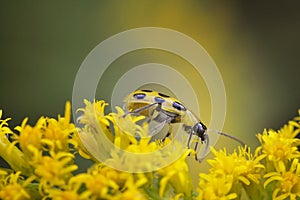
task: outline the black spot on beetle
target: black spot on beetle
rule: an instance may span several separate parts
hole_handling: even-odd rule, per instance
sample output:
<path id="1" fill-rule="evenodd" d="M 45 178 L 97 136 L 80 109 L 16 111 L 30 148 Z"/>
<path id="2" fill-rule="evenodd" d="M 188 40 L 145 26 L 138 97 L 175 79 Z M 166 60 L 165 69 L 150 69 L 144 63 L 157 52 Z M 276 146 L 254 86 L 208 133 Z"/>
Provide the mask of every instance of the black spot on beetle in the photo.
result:
<path id="1" fill-rule="evenodd" d="M 174 109 L 175 107 L 176 109 L 181 111 L 181 110 L 185 111 L 186 109 L 183 105 L 178 102 L 174 101 L 172 105 L 173 105 Z"/>
<path id="2" fill-rule="evenodd" d="M 168 97 L 171 97 L 162 93 L 157 93 L 162 97 L 170 98 Z"/>
<path id="3" fill-rule="evenodd" d="M 144 89 L 140 91 L 147 92 L 152 92 L 152 90 Z"/>
<path id="4" fill-rule="evenodd" d="M 161 103 L 165 102 L 165 99 L 164 99 L 160 97 L 156 97 L 154 98 L 156 102 L 161 104 Z"/>
<path id="5" fill-rule="evenodd" d="M 147 94 L 141 93 L 137 93 L 133 95 L 134 98 L 139 99 L 144 99 L 146 95 Z"/>

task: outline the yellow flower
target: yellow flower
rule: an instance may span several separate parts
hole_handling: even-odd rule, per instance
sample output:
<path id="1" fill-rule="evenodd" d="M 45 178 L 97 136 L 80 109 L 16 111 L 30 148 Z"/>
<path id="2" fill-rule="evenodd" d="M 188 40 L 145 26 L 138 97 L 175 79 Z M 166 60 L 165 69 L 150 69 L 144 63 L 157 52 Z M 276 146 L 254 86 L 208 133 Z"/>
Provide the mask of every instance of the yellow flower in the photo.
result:
<path id="1" fill-rule="evenodd" d="M 96 101 L 92 103 L 86 100 L 84 100 L 85 108 L 78 109 L 77 111 L 83 113 L 78 119 L 79 123 L 84 125 L 84 127 L 78 129 L 73 138 L 77 143 L 78 153 L 85 158 L 94 160 L 95 162 L 99 162 L 96 157 L 102 157 L 102 155 L 108 153 L 104 151 L 106 150 L 106 145 L 103 141 L 104 136 L 109 139 L 109 141 L 113 142 L 114 136 L 110 129 L 110 123 L 106 118 L 104 112 L 105 106 L 108 105 L 105 101 Z"/>
<path id="2" fill-rule="evenodd" d="M 88 127 L 83 127 L 82 129 L 78 129 L 74 134 L 73 136 L 73 140 L 77 142 L 76 143 L 74 146 L 75 150 L 76 149 L 80 156 L 81 156 L 86 159 L 90 159 L 94 161 L 94 162 L 98 162 L 97 161 L 91 154 L 87 149 L 83 143 L 82 140 L 86 141 L 85 142 L 89 141 L 91 143 L 92 140 L 93 144 L 88 144 L 88 146 L 95 147 L 97 146 L 97 141 L 96 143 L 95 138 L 90 138 L 84 139 L 88 136 L 85 133 L 89 131 L 86 131 L 86 129 Z M 79 131 L 81 134 L 81 136 L 79 136 Z"/>
<path id="3" fill-rule="evenodd" d="M 100 198 L 104 198 L 108 197 L 110 191 L 110 189 L 112 193 L 119 189 L 119 186 L 112 180 L 106 177 L 102 174 L 97 174 L 93 176 L 91 175 L 90 174 L 89 179 L 87 179 L 86 184 L 87 190 L 89 190 L 92 194 L 94 196 Z"/>
<path id="4" fill-rule="evenodd" d="M 117 113 L 104 114 L 107 103 L 100 101 L 89 102 L 85 100 L 85 108 L 78 110 L 83 113 L 78 120 L 84 126 L 76 129 L 71 120 L 71 106 L 69 102 L 66 103 L 64 116 L 57 119 L 41 117 L 34 126 L 27 125 L 27 117 L 16 129 L 20 134 L 14 133 L 8 126 L 8 119 L 1 119 L 2 113 L 0 109 L 0 156 L 5 159 L 12 169 L 0 169 L 0 199 L 36 199 L 73 200 L 98 199 L 121 200 L 170 199 L 176 200 L 183 199 L 223 200 L 240 199 L 243 188 L 251 199 L 263 199 L 272 198 L 276 200 L 289 199 L 293 200 L 300 199 L 300 165 L 299 160 L 300 154 L 297 148 L 300 144 L 300 140 L 295 138 L 300 132 L 300 117 L 296 117 L 277 131 L 265 131 L 257 136 L 261 144 L 252 155 L 248 147 L 240 148 L 232 153 L 227 153 L 226 149 L 218 151 L 212 148 L 215 158 L 208 160 L 211 167 L 208 174 L 201 173 L 197 189 L 198 195 L 194 192 L 186 157 L 195 152 L 186 148 L 185 144 L 180 142 L 174 137 L 154 141 L 149 132 L 149 125 L 144 116 L 127 114 L 120 108 L 116 107 Z M 74 156 L 77 152 L 96 163 L 87 172 L 74 175 L 74 171 L 78 168 L 74 163 Z M 116 169 L 106 166 L 99 161 L 104 157 L 105 164 L 112 164 Z M 12 137 L 8 138 L 9 133 Z M 121 171 L 117 169 L 126 169 Z"/>
<path id="5" fill-rule="evenodd" d="M 298 112 L 299 116 L 295 117 L 294 120 L 295 121 L 299 122 L 298 123 L 297 127 L 299 128 L 300 126 L 300 122 L 299 124 L 300 120 L 300 109 L 298 109 Z"/>
<path id="6" fill-rule="evenodd" d="M 149 161 L 153 159 L 153 156 L 156 156 L 156 162 L 160 162 L 161 158 L 160 160 L 161 154 L 156 151 L 162 147 L 158 145 L 154 142 L 150 142 L 150 138 L 143 138 L 138 141 L 133 137 L 128 136 L 130 137 L 131 144 L 130 142 L 125 149 L 124 148 L 125 152 L 123 155 L 120 151 L 119 154 L 114 154 L 114 152 L 112 152 L 112 158 L 107 160 L 107 163 L 111 163 L 113 162 L 118 163 L 121 165 L 127 165 L 131 172 L 132 171 L 138 172 L 144 169 L 145 170 L 149 168 L 150 169 L 151 167 Z M 136 154 L 126 154 L 126 151 L 131 152 Z M 137 157 L 133 155 L 137 155 L 139 154 L 143 155 L 141 157 L 137 156 Z M 117 141 L 120 138 L 116 137 Z M 148 154 L 146 153 L 151 153 L 152 154 Z"/>
<path id="7" fill-rule="evenodd" d="M 80 185 L 84 184 L 86 191 L 81 194 L 84 195 L 90 199 L 138 199 L 138 198 L 142 199 L 143 194 L 139 188 L 147 183 L 147 179 L 144 174 L 139 174 L 135 175 L 133 174 L 120 171 L 110 168 L 101 164 L 97 164 L 90 168 L 86 174 L 80 174 L 75 176 L 70 179 L 70 184 L 77 184 L 79 189 Z"/>
<path id="8" fill-rule="evenodd" d="M 295 129 L 297 123 L 300 128 L 299 124 L 294 121 L 289 121 L 289 123 L 285 125 L 279 130 L 278 129 L 278 133 L 281 137 L 285 138 L 289 138 L 291 139 L 296 137 L 300 131 L 300 129 Z M 299 145 L 300 143 L 299 139 L 298 141 L 295 141 L 295 145 Z"/>
<path id="9" fill-rule="evenodd" d="M 292 159 L 300 157 L 300 152 L 298 151 L 297 144 L 298 146 L 300 140 L 296 138 L 292 138 L 296 135 L 290 125 L 286 125 L 286 126 L 277 132 L 273 130 L 266 131 L 265 129 L 262 134 L 258 134 L 257 136 L 261 144 L 261 146 L 257 148 L 262 154 L 266 156 L 267 160 L 273 163 L 274 163 L 275 168 L 283 165 L 288 161 L 292 160 Z"/>
<path id="10" fill-rule="evenodd" d="M 114 136 L 114 144 L 119 147 L 123 149 L 127 149 L 126 148 L 129 144 L 136 143 L 136 137 L 143 138 L 148 136 L 147 131 L 148 133 L 148 127 L 146 123 L 144 126 L 140 126 L 136 123 L 144 118 L 144 116 L 138 116 L 138 117 L 130 115 L 126 115 L 124 118 L 125 113 L 120 107 L 116 107 L 117 113 L 111 113 L 105 117 L 113 124 L 115 138 Z"/>
<path id="11" fill-rule="evenodd" d="M 146 198 L 145 194 L 138 189 L 134 187 L 132 188 L 130 188 L 125 191 L 126 192 L 120 193 L 112 197 L 111 196 L 111 200 L 146 200 L 149 198 Z"/>
<path id="12" fill-rule="evenodd" d="M 35 151 L 35 160 L 31 163 L 35 169 L 34 171 L 37 176 L 39 177 L 40 181 L 40 189 L 55 186 L 61 186 L 63 187 L 68 179 L 72 176 L 72 172 L 78 168 L 77 165 L 71 164 L 73 163 L 74 155 L 70 153 L 62 152 L 58 152 L 57 154 L 53 152 L 50 152 L 50 156 L 42 156 L 42 153 L 38 151 Z"/>
<path id="13" fill-rule="evenodd" d="M 46 118 L 42 117 L 37 121 L 37 122 L 35 126 L 33 127 L 29 125 L 26 124 L 29 118 L 25 118 L 22 123 L 21 126 L 17 126 L 15 129 L 19 131 L 19 135 L 14 134 L 14 137 L 15 143 L 19 142 L 21 148 L 25 155 L 25 156 L 29 157 L 33 154 L 32 153 L 29 149 L 33 147 L 37 149 L 38 150 L 42 150 L 42 142 L 41 142 L 43 135 L 43 133 L 46 128 Z"/>
<path id="14" fill-rule="evenodd" d="M 103 101 L 97 101 L 92 103 L 85 101 L 86 107 L 78 110 L 83 112 L 83 115 L 79 117 L 79 122 L 85 126 L 78 130 L 79 145 L 79 152 L 83 157 L 90 158 L 96 161 L 97 158 L 106 158 L 105 163 L 115 166 L 119 166 L 118 169 L 126 168 L 128 170 L 137 172 L 150 170 L 154 164 L 149 163 L 153 157 L 158 158 L 154 160 L 157 164 L 164 162 L 160 152 L 157 152 L 163 145 L 150 141 L 151 137 L 148 134 L 148 124 L 146 123 L 139 125 L 136 123 L 145 118 L 142 116 L 136 116 L 128 115 L 124 116 L 125 112 L 120 108 L 116 106 L 117 113 L 110 113 L 107 115 L 104 114 L 104 109 L 107 104 Z M 103 142 L 103 135 L 109 136 L 109 139 L 114 143 L 110 145 Z M 111 152 L 105 152 L 108 148 Z M 138 154 L 142 156 L 134 156 Z M 117 148 L 112 148 L 111 146 L 116 147 Z M 145 153 L 152 153 L 150 154 L 143 154 Z M 125 153 L 130 152 L 132 153 Z"/>
<path id="15" fill-rule="evenodd" d="M 81 108 L 76 111 L 79 112 L 83 112 L 83 116 L 82 114 L 78 119 L 82 124 L 97 124 L 96 122 L 101 122 L 106 125 L 109 125 L 107 120 L 104 118 L 105 114 L 104 112 L 105 108 L 105 107 L 109 104 L 102 100 L 98 101 L 95 101 L 92 103 L 87 100 L 84 100 L 85 108 Z M 95 122 L 96 119 L 97 121 Z"/>
<path id="16" fill-rule="evenodd" d="M 294 120 L 289 121 L 289 125 L 293 126 L 294 130 L 295 128 L 294 132 L 295 136 L 299 133 L 300 133 L 300 109 L 298 110 L 299 116 L 295 117 Z"/>
<path id="17" fill-rule="evenodd" d="M 11 160 L 14 162 L 19 162 L 18 165 L 23 168 L 19 169 L 24 173 L 22 174 L 30 175 L 30 167 L 29 163 L 35 162 L 43 151 L 50 151 L 54 152 L 61 151 L 65 151 L 69 152 L 69 144 L 76 144 L 71 137 L 72 132 L 76 130 L 74 124 L 70 123 L 70 104 L 68 101 L 66 104 L 65 117 L 61 117 L 59 116 L 57 120 L 50 118 L 41 117 L 33 127 L 27 124 L 28 118 L 25 118 L 22 123 L 21 126 L 17 126 L 15 129 L 19 131 L 19 135 L 13 133 L 12 142 L 7 150 L 7 155 L 10 155 L 10 157 L 7 158 L 3 156 L 8 163 L 12 163 Z M 18 142 L 20 144 L 20 148 L 22 152 L 15 146 Z M 12 165 L 11 165 L 14 170 L 16 168 Z M 15 156 L 11 156 L 13 154 Z"/>
<path id="18" fill-rule="evenodd" d="M 52 118 L 48 118 L 42 117 L 38 120 L 34 127 L 27 124 L 28 118 L 25 118 L 20 126 L 14 128 L 21 133 L 18 135 L 14 134 L 14 138 L 15 142 L 13 143 L 20 143 L 20 146 L 25 155 L 29 157 L 33 154 L 30 152 L 29 148 L 33 147 L 39 150 L 46 150 L 50 149 L 52 151 L 56 151 L 60 150 L 65 151 L 69 151 L 69 144 L 74 144 L 75 142 L 71 139 L 72 133 L 76 130 L 74 124 L 70 123 L 70 114 L 71 116 L 70 109 L 71 111 L 70 102 L 66 102 L 65 117 L 58 116 L 58 120 Z"/>
<path id="19" fill-rule="evenodd" d="M 47 196 L 50 198 L 54 200 L 81 200 L 85 198 L 81 198 L 80 195 L 79 196 L 75 190 L 75 192 L 73 191 L 64 191 L 58 190 L 54 192 L 54 191 L 55 190 L 51 191 L 51 195 Z"/>
<path id="20" fill-rule="evenodd" d="M 239 147 L 238 154 L 235 150 L 232 154 L 227 154 L 226 149 L 222 150 L 218 152 L 212 148 L 212 152 L 216 157 L 212 160 L 208 160 L 208 162 L 212 167 L 209 172 L 219 175 L 233 175 L 233 182 L 239 181 L 245 184 L 245 185 L 249 185 L 251 180 L 252 181 L 257 184 L 259 183 L 260 175 L 260 170 L 265 167 L 258 162 L 265 157 L 263 156 L 253 156 L 250 152 L 250 148 L 245 147 L 243 148 Z"/>
<path id="21" fill-rule="evenodd" d="M 101 142 L 96 140 L 98 134 L 102 134 L 98 127 L 108 126 L 108 121 L 109 121 L 113 130 L 107 128 L 108 134 L 113 135 L 113 144 L 125 151 L 114 150 L 110 153 L 111 157 L 104 162 L 114 166 L 120 166 L 120 170 L 123 166 L 127 166 L 126 170 L 137 172 L 150 171 L 155 166 L 168 166 L 156 172 L 160 178 L 160 186 L 159 193 L 161 197 L 165 195 L 167 185 L 171 185 L 167 188 L 173 187 L 175 190 L 177 200 L 181 196 L 192 196 L 192 184 L 187 165 L 185 160 L 191 151 L 187 150 L 183 151 L 183 144 L 172 143 L 168 137 L 164 142 L 151 141 L 151 136 L 148 135 L 148 123 L 141 123 L 145 116 L 124 115 L 126 114 L 121 108 L 116 107 L 117 113 L 111 113 L 107 115 L 103 114 L 105 105 L 105 101 L 90 103 L 85 101 L 86 107 L 82 110 L 84 114 L 79 118 L 80 122 L 86 126 L 80 130 L 81 132 L 80 138 L 84 140 L 81 142 L 89 147 L 86 151 L 96 152 Z M 100 173 L 88 178 L 90 183 L 86 183 L 88 190 L 93 192 L 93 194 L 101 192 L 99 195 L 103 197 L 109 191 L 115 191 L 117 187 L 114 187 L 113 182 L 107 181 L 103 177 L 103 173 Z M 121 194 L 116 195 L 125 198 L 126 194 L 135 194 L 137 188 L 139 187 L 137 183 L 144 183 L 148 180 L 141 178 L 138 182 L 128 181 L 133 179 L 131 176 L 127 176 L 125 185 L 122 187 L 118 184 L 119 188 L 128 188 Z M 166 164 L 166 157 L 170 157 L 174 154 L 177 154 L 185 152 L 181 158 L 169 166 Z M 172 148 L 166 148 L 161 151 L 159 151 L 167 145 L 172 146 Z M 95 186 L 99 186 L 104 185 L 100 189 Z M 130 152 L 128 154 L 122 152 Z M 132 156 L 135 155 L 142 155 L 140 156 Z"/>
<path id="22" fill-rule="evenodd" d="M 26 175 L 30 175 L 30 170 L 28 166 L 24 157 L 24 155 L 15 145 L 14 147 L 14 143 L 11 143 L 8 138 L 7 135 L 8 134 L 12 135 L 13 133 L 9 127 L 7 122 L 11 119 L 9 118 L 3 120 L 1 119 L 2 115 L 2 110 L 0 110 L 0 155 L 10 166 L 10 167 L 16 171 L 21 171 Z"/>
<path id="23" fill-rule="evenodd" d="M 169 183 L 174 187 L 176 194 L 178 194 L 182 193 L 187 196 L 191 196 L 193 187 L 192 182 L 187 163 L 186 162 L 186 157 L 190 154 L 190 150 L 186 150 L 186 152 L 176 161 L 168 166 L 161 169 L 157 172 L 161 177 L 161 179 L 159 183 L 160 187 L 159 192 L 160 197 L 163 197 L 164 195 L 167 184 Z"/>
<path id="24" fill-rule="evenodd" d="M 47 118 L 47 126 L 44 131 L 43 136 L 42 142 L 50 147 L 50 150 L 55 151 L 69 151 L 69 144 L 77 145 L 76 144 L 76 142 L 71 138 L 74 131 L 75 133 L 76 129 L 74 123 L 70 123 L 71 115 L 71 107 L 70 102 L 66 102 L 65 111 L 65 117 L 58 116 L 58 120 L 57 120 L 53 118 Z"/>
<path id="25" fill-rule="evenodd" d="M 110 125 L 108 120 L 106 119 L 104 111 L 106 106 L 108 105 L 105 101 L 101 100 L 99 101 L 95 101 L 92 103 L 87 100 L 84 100 L 85 106 L 85 108 L 81 108 L 76 111 L 79 112 L 83 112 L 83 114 L 77 119 L 79 123 L 89 127 L 90 136 L 95 137 L 95 134 L 104 133 L 111 141 L 113 140 L 113 136 L 109 129 Z"/>
<path id="26" fill-rule="evenodd" d="M 223 174 L 219 175 L 213 174 L 200 174 L 200 179 L 198 187 L 199 196 L 198 194 L 197 200 L 226 200 L 235 199 L 239 196 L 235 193 L 231 192 L 233 181 L 233 175 L 229 175 Z"/>
<path id="27" fill-rule="evenodd" d="M 300 164 L 298 159 L 294 159 L 291 165 L 289 170 L 287 171 L 285 166 L 282 167 L 277 169 L 279 171 L 275 172 L 271 172 L 264 175 L 264 178 L 268 178 L 267 179 L 264 183 L 264 187 L 267 187 L 271 182 L 275 181 L 277 183 L 273 192 L 272 199 L 276 200 L 280 200 L 288 198 L 292 200 L 298 199 L 300 196 Z"/>
<path id="28" fill-rule="evenodd" d="M 80 177 L 84 174 L 80 174 L 71 178 L 70 178 L 67 184 L 64 189 L 65 190 L 61 190 L 61 189 L 56 187 L 50 188 L 45 188 L 45 191 L 47 199 L 60 200 L 82 200 L 89 199 L 90 195 L 90 192 L 84 191 L 80 191 L 82 184 L 82 182 L 81 181 L 77 181 L 79 176 Z"/>
<path id="29" fill-rule="evenodd" d="M 1 120 L 2 116 L 2 110 L 0 110 L 0 130 L 0 134 L 11 134 L 12 132 L 8 126 L 8 121 L 12 118 L 2 119 Z"/>
<path id="30" fill-rule="evenodd" d="M 225 147 L 224 150 L 217 151 L 213 148 L 211 148 L 212 152 L 216 157 L 207 161 L 211 166 L 209 174 L 200 174 L 200 178 L 198 190 L 199 191 L 199 195 L 198 199 L 234 199 L 241 195 L 242 185 L 246 191 L 253 191 L 253 187 L 257 187 L 260 182 L 261 175 L 260 174 L 264 166 L 260 164 L 260 160 L 264 158 L 264 156 L 258 156 L 257 151 L 254 156 L 250 152 L 250 147 L 239 147 L 238 151 L 239 152 L 235 151 L 231 154 L 227 154 Z M 212 195 L 210 196 L 210 192 Z"/>
<path id="31" fill-rule="evenodd" d="M 30 177 L 21 183 L 19 180 L 23 178 L 20 176 L 21 172 L 20 171 L 16 173 L 12 173 L 5 178 L 0 184 L 0 197 L 1 199 L 14 200 L 20 200 L 31 199 L 31 197 L 29 193 L 26 188 L 27 185 L 34 180 L 35 177 Z"/>
<path id="32" fill-rule="evenodd" d="M 0 181 L 2 181 L 2 178 L 6 176 L 8 173 L 7 171 L 3 170 L 0 168 Z"/>

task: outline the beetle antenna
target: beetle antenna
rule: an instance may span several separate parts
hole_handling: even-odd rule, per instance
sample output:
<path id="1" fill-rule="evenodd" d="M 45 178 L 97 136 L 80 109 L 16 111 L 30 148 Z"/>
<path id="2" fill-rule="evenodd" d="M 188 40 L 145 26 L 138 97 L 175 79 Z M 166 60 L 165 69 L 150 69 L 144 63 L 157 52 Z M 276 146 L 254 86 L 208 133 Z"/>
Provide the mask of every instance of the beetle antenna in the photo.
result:
<path id="1" fill-rule="evenodd" d="M 229 138 L 234 140 L 238 142 L 243 146 L 246 146 L 246 144 L 241 140 L 233 136 L 220 131 L 209 129 L 207 130 L 212 131 L 220 135 L 222 135 Z"/>

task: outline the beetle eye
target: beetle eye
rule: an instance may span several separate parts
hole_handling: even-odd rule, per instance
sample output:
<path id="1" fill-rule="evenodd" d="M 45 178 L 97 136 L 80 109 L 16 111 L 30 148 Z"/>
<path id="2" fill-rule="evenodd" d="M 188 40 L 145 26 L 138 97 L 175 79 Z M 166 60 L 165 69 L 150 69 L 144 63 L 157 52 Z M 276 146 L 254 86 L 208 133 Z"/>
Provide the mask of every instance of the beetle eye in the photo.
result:
<path id="1" fill-rule="evenodd" d="M 146 95 L 146 94 L 141 93 L 137 93 L 133 95 L 134 98 L 139 99 L 144 99 Z"/>
<path id="2" fill-rule="evenodd" d="M 202 122 L 198 122 L 201 124 L 203 130 L 207 130 L 207 128 Z"/>
<path id="3" fill-rule="evenodd" d="M 185 111 L 186 109 L 183 105 L 178 102 L 174 101 L 176 102 L 173 102 L 173 107 L 177 109 L 177 110 L 181 110 Z"/>

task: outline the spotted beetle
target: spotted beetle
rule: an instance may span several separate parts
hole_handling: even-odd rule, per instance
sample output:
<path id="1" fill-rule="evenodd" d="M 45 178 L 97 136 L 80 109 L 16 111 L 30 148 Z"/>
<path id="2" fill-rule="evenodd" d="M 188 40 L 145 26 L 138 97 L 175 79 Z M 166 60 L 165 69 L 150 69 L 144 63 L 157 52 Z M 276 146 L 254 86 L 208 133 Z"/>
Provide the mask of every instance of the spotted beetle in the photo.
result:
<path id="1" fill-rule="evenodd" d="M 163 124 L 183 123 L 184 131 L 189 134 L 187 143 L 187 147 L 191 149 L 192 141 L 192 136 L 196 136 L 196 142 L 193 149 L 197 152 L 199 144 L 199 139 L 201 143 L 207 143 L 202 157 L 200 159 L 196 152 L 195 159 L 201 162 L 201 161 L 208 152 L 209 144 L 209 137 L 207 133 L 208 129 L 190 110 L 185 107 L 183 103 L 176 99 L 170 96 L 156 91 L 143 89 L 144 90 L 137 90 L 128 95 L 125 99 L 124 108 L 128 112 L 124 115 L 131 114 L 139 114 L 151 118 L 155 121 L 159 123 Z M 219 134 L 228 137 L 238 142 L 243 145 L 245 144 L 241 140 L 237 138 L 227 134 L 220 131 L 213 131 Z M 154 117 L 154 113 L 159 113 L 157 114 Z M 168 137 L 169 133 L 165 136 Z"/>

